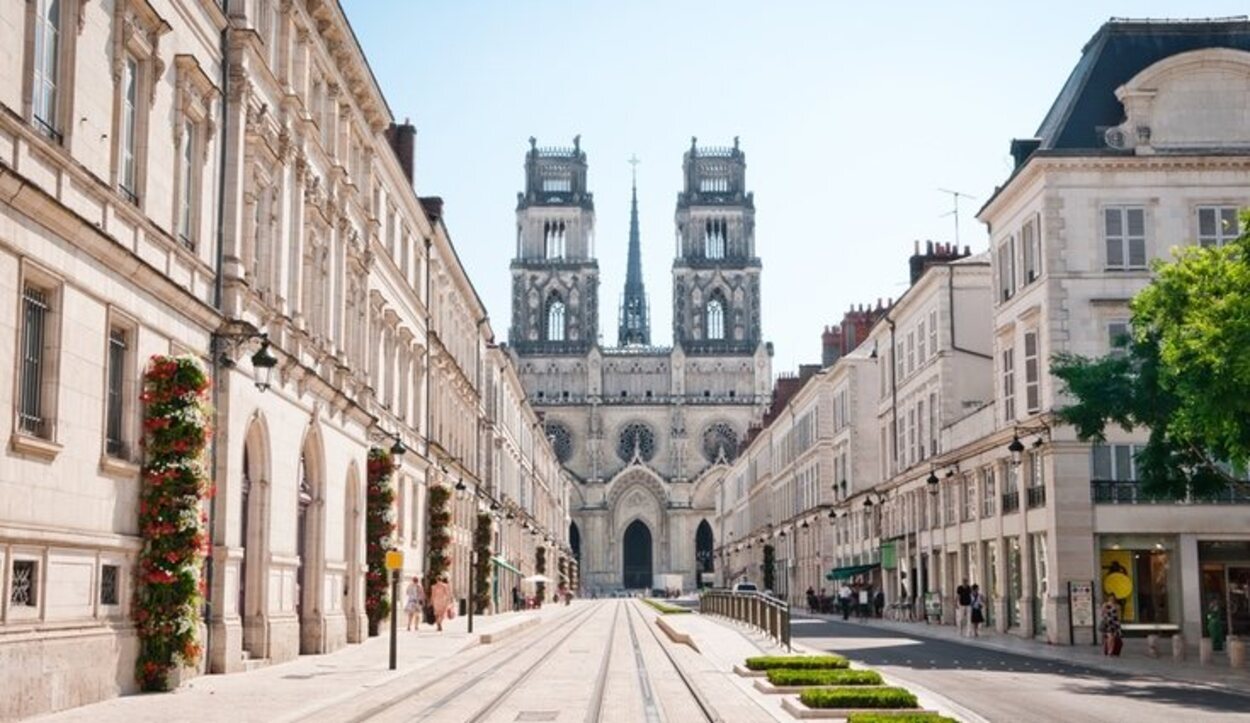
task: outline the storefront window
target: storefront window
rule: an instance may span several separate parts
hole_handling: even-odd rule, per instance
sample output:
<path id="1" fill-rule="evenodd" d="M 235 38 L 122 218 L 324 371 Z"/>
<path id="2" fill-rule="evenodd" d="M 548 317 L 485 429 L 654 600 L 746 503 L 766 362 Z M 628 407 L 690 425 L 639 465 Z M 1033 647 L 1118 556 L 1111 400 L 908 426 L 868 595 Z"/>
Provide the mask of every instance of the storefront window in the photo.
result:
<path id="1" fill-rule="evenodd" d="M 1103 536 L 1100 560 L 1102 590 L 1104 595 L 1114 595 L 1121 609 L 1121 619 L 1124 624 L 1161 625 L 1173 625 L 1179 623 L 1179 571 L 1174 563 L 1175 543 L 1173 538 L 1155 538 L 1143 536 Z"/>
<path id="2" fill-rule="evenodd" d="M 1001 594 L 998 570 L 998 548 L 997 541 L 987 541 L 985 543 L 986 589 L 987 600 L 985 606 L 986 622 L 987 626 L 992 626 L 994 622 L 993 615 L 993 602 L 1001 598 Z"/>
<path id="3" fill-rule="evenodd" d="M 1047 555 L 1047 537 L 1045 533 L 1039 533 L 1032 536 L 1032 577 L 1034 594 L 1032 607 L 1034 623 L 1036 633 L 1044 633 L 1046 629 L 1046 622 L 1044 614 L 1044 602 L 1048 594 L 1049 583 L 1048 578 Z"/>
<path id="4" fill-rule="evenodd" d="M 1021 552 L 1019 538 L 1014 536 L 1009 538 L 1007 543 L 1008 561 L 1008 597 L 1007 601 L 1008 627 L 1016 627 L 1020 625 L 1021 614 L 1022 580 L 1022 569 Z"/>
<path id="5" fill-rule="evenodd" d="M 1202 635 L 1209 636 L 1208 616 L 1213 613 L 1220 616 L 1224 623 L 1225 633 L 1239 636 L 1250 635 L 1250 541 L 1199 541 L 1198 552 L 1201 569 L 1201 591 L 1203 611 Z"/>

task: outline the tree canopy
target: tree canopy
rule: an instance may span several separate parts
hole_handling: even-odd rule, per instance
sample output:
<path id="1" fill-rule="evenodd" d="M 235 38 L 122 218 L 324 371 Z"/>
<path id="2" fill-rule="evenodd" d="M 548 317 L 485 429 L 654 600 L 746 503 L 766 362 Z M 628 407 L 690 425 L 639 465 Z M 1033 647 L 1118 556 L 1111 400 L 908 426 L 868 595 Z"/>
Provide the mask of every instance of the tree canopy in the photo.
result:
<path id="1" fill-rule="evenodd" d="M 1051 370 L 1075 401 L 1057 412 L 1059 419 L 1074 426 L 1080 439 L 1103 441 L 1106 427 L 1112 423 L 1128 430 L 1148 428 L 1151 436 L 1135 459 L 1144 494 L 1167 498 L 1206 497 L 1226 492 L 1231 483 L 1245 490 L 1245 472 L 1250 455 L 1250 215 L 1243 215 L 1241 237 L 1221 247 L 1186 246 L 1173 251 L 1173 260 L 1154 262 L 1154 280 L 1131 301 L 1131 335 L 1124 347 L 1097 359 L 1062 353 L 1055 357 Z"/>

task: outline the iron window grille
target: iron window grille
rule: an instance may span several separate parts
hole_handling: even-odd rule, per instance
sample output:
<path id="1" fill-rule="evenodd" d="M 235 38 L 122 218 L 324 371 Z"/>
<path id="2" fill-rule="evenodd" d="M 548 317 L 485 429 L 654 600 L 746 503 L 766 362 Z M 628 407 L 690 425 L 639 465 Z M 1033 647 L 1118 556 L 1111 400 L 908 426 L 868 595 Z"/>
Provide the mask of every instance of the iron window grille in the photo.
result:
<path id="1" fill-rule="evenodd" d="M 107 404 L 106 451 L 111 457 L 122 458 L 126 457 L 127 449 L 124 438 L 124 378 L 127 343 L 125 330 L 115 329 L 110 330 L 109 343 Z"/>
<path id="2" fill-rule="evenodd" d="M 103 565 L 101 569 L 100 600 L 100 605 L 115 606 L 119 604 L 119 567 L 115 565 Z"/>
<path id="3" fill-rule="evenodd" d="M 9 603 L 14 606 L 33 607 L 37 606 L 37 587 L 38 567 L 37 562 L 30 560 L 14 560 L 12 570 L 12 577 Z"/>
<path id="4" fill-rule="evenodd" d="M 24 319 L 21 364 L 21 381 L 19 407 L 19 428 L 24 433 L 41 437 L 47 437 L 47 421 L 43 415 L 44 399 L 45 343 L 47 316 L 50 308 L 47 292 L 28 285 L 23 291 L 23 315 Z"/>

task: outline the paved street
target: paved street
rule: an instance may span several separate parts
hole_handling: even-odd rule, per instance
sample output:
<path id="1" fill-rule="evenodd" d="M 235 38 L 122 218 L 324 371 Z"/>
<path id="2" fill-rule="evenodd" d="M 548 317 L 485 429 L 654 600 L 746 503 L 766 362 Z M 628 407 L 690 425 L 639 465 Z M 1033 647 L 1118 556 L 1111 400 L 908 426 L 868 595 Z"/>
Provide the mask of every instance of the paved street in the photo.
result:
<path id="1" fill-rule="evenodd" d="M 991 721 L 1062 721 L 1066 723 L 1128 721 L 1143 723 L 1155 721 L 1217 721 L 1250 719 L 1250 696 L 1190 683 L 1133 673 L 1120 676 L 1084 665 L 1005 652 L 948 640 L 935 639 L 858 623 L 796 616 L 793 623 L 794 640 L 810 647 L 838 652 L 904 683 L 914 683 L 936 692 Z"/>

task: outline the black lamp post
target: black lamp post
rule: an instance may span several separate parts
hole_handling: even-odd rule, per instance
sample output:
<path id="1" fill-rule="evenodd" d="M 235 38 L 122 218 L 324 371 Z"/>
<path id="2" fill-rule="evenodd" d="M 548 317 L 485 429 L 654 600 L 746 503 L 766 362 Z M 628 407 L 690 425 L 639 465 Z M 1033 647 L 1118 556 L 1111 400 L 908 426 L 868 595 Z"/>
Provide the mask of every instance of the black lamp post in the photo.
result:
<path id="1" fill-rule="evenodd" d="M 1011 453 L 1012 459 L 1012 463 L 1016 465 L 1020 464 L 1022 455 L 1025 448 L 1018 435 L 1013 435 L 1013 439 L 1006 449 Z"/>

